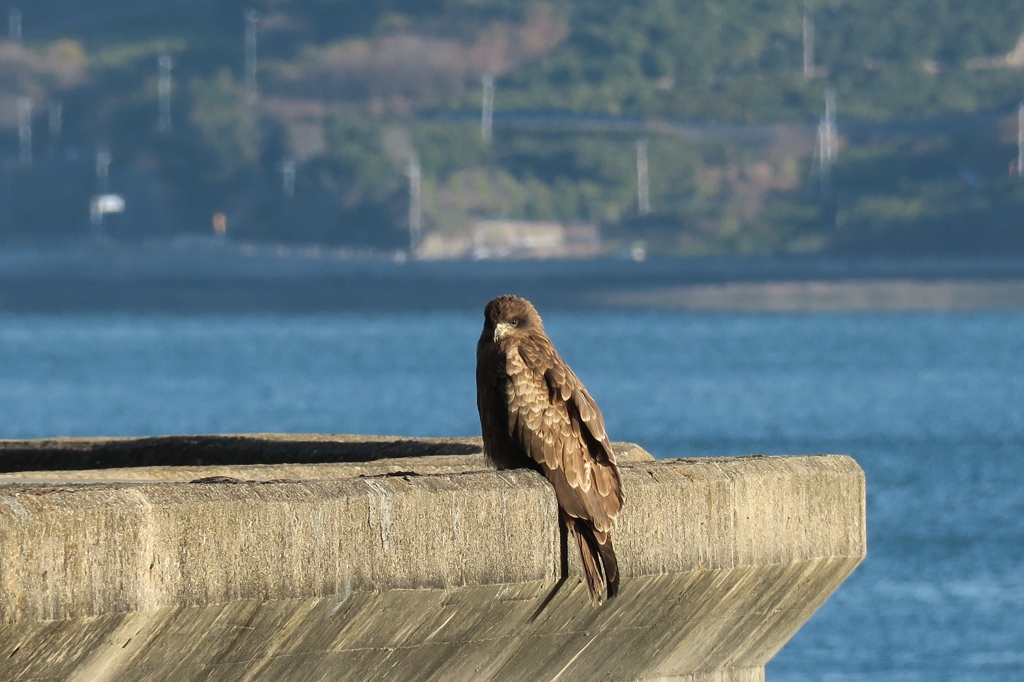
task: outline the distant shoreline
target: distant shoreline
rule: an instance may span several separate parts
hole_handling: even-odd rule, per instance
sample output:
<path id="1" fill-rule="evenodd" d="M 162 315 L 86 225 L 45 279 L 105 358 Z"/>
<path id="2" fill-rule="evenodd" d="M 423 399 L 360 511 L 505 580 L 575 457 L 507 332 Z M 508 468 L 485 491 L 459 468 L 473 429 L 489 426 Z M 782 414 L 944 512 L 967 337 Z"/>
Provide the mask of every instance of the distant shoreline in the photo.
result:
<path id="1" fill-rule="evenodd" d="M 236 313 L 300 313 L 346 311 L 478 310 L 491 296 L 511 291 L 528 297 L 544 308 L 593 309 L 637 309 L 780 312 L 1024 309 L 1024 259 L 975 258 L 971 259 L 931 258 L 901 259 L 810 257 L 654 259 L 642 262 L 614 259 L 554 261 L 400 261 L 388 257 L 354 258 L 316 249 L 237 248 L 232 246 L 184 248 L 162 246 L 45 250 L 40 249 L 0 250 L 0 312 L 33 313 L 101 312 Z"/>
<path id="2" fill-rule="evenodd" d="M 987 280 L 933 280 L 882 279 L 876 280 L 748 282 L 705 285 L 688 285 L 609 295 L 607 300 L 610 307 L 630 307 L 669 310 L 798 313 L 872 311 L 887 312 L 926 311 L 959 311 L 1013 309 L 1024 309 L 1024 279 L 999 281 Z"/>

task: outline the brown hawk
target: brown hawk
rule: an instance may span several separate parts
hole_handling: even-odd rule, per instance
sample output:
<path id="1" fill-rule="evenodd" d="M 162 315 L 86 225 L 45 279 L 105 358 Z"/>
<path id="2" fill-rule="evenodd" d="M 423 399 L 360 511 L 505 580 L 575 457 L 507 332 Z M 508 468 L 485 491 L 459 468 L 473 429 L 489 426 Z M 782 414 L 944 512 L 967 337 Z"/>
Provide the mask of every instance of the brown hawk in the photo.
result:
<path id="1" fill-rule="evenodd" d="M 598 406 L 569 366 L 564 362 L 545 333 L 540 316 L 528 300 L 508 295 L 491 300 L 485 308 L 483 330 L 477 345 L 477 397 L 485 454 L 500 467 L 530 467 L 542 472 L 554 488 L 562 522 L 577 542 L 592 599 L 597 603 L 618 593 L 619 574 L 611 534 L 623 502 L 618 466 Z"/>

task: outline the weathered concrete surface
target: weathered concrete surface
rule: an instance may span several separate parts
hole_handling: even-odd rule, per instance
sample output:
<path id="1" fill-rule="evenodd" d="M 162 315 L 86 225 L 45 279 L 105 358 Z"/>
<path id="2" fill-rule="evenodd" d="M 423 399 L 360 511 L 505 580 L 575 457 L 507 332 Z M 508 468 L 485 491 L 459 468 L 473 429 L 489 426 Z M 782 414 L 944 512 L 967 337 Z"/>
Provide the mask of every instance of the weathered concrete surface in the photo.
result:
<path id="1" fill-rule="evenodd" d="M 622 466 L 627 501 L 616 536 L 623 593 L 600 608 L 591 607 L 574 552 L 564 552 L 553 494 L 543 478 L 529 471 L 488 471 L 472 452 L 474 441 L 447 441 L 466 455 L 446 454 L 444 442 L 419 440 L 454 462 L 406 458 L 397 469 L 380 462 L 295 465 L 285 480 L 266 480 L 250 466 L 222 462 L 189 466 L 187 476 L 230 476 L 185 483 L 162 467 L 113 472 L 110 479 L 74 483 L 68 471 L 9 472 L 0 481 L 0 679 L 163 680 L 564 679 L 677 679 L 695 682 L 744 682 L 763 679 L 763 666 L 862 559 L 866 549 L 863 472 L 849 457 L 833 456 L 650 461 L 638 447 Z M 0 442 L 0 459 L 29 445 Z M 67 461 L 50 452 L 51 469 Z M 253 437 L 245 447 L 259 450 L 261 437 Z M 261 467 L 294 466 L 275 459 Z M 231 474 L 208 472 L 231 466 Z"/>
<path id="2" fill-rule="evenodd" d="M 232 435 L 104 439 L 76 438 L 20 441 L 0 440 L 0 485 L 11 483 L 170 481 L 190 482 L 201 477 L 224 476 L 244 481 L 309 480 L 404 473 L 421 475 L 493 470 L 484 458 L 481 438 L 408 438 L 381 436 L 302 434 L 240 434 Z M 653 459 L 649 453 L 633 443 L 614 443 L 619 462 Z"/>

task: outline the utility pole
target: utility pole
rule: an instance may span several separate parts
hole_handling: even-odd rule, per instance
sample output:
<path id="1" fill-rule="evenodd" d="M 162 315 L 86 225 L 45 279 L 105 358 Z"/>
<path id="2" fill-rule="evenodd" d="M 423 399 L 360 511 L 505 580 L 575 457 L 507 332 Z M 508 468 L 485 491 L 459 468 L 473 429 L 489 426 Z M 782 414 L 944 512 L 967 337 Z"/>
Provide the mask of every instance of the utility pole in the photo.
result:
<path id="1" fill-rule="evenodd" d="M 1017 163 L 1016 169 L 1018 177 L 1024 177 L 1024 101 L 1018 106 L 1018 133 L 1017 142 L 1018 146 Z"/>
<path id="2" fill-rule="evenodd" d="M 165 133 L 170 131 L 172 126 L 171 115 L 171 91 L 172 87 L 171 72 L 173 65 L 171 55 L 163 54 L 158 59 L 159 74 L 158 81 L 158 98 L 159 116 L 157 128 L 160 132 Z"/>
<path id="3" fill-rule="evenodd" d="M 245 44 L 245 80 L 246 102 L 250 107 L 255 105 L 258 99 L 257 78 L 257 23 L 260 15 L 257 11 L 250 9 L 245 12 L 246 23 Z"/>
<path id="4" fill-rule="evenodd" d="M 17 99 L 18 110 L 19 165 L 26 166 L 31 165 L 32 161 L 32 141 L 31 118 L 33 103 L 31 98 L 22 96 Z"/>
<path id="5" fill-rule="evenodd" d="M 282 176 L 282 192 L 285 198 L 290 199 L 294 198 L 296 173 L 296 165 L 293 159 L 287 159 L 280 165 Z"/>
<path id="6" fill-rule="evenodd" d="M 481 128 L 481 136 L 483 144 L 486 146 L 490 144 L 492 140 L 493 116 L 494 86 L 494 80 L 493 76 L 489 74 L 485 74 L 482 79 L 483 94 L 482 99 Z"/>
<path id="7" fill-rule="evenodd" d="M 9 39 L 13 41 L 20 41 L 22 37 L 22 13 L 20 9 L 16 7 L 10 7 L 8 14 L 8 31 Z"/>
<path id="8" fill-rule="evenodd" d="M 835 161 L 837 153 L 837 136 L 835 114 L 835 110 L 836 92 L 834 88 L 830 87 L 826 89 L 825 118 L 827 134 L 827 157 L 830 165 Z"/>
<path id="9" fill-rule="evenodd" d="M 825 92 L 825 114 L 818 126 L 818 151 L 819 157 L 818 162 L 822 194 L 826 195 L 831 192 L 831 168 L 837 156 L 837 138 L 835 118 L 835 89 L 830 87 Z"/>
<path id="10" fill-rule="evenodd" d="M 109 200 L 109 169 L 112 158 L 110 152 L 104 145 L 97 149 L 95 159 L 95 169 L 97 185 L 97 191 L 90 204 L 90 222 L 93 240 L 102 240 L 104 236 L 103 216 L 107 208 L 105 202 Z"/>
<path id="11" fill-rule="evenodd" d="M 104 195 L 109 193 L 109 170 L 112 160 L 112 155 L 107 147 L 102 146 L 97 149 L 95 160 L 95 171 L 97 183 L 97 194 Z"/>
<path id="12" fill-rule="evenodd" d="M 804 0 L 803 23 L 803 74 L 805 79 L 810 79 L 814 78 L 816 71 L 814 64 L 814 51 L 813 47 L 814 33 L 814 26 L 809 5 L 809 0 Z"/>
<path id="13" fill-rule="evenodd" d="M 415 257 L 419 247 L 421 235 L 421 171 L 418 159 L 414 156 L 410 159 L 406 173 L 409 179 L 410 186 L 409 209 L 409 252 L 411 257 Z"/>
<path id="14" fill-rule="evenodd" d="M 650 202 L 649 193 L 648 154 L 648 142 L 645 138 L 637 141 L 636 146 L 636 158 L 638 189 L 638 211 L 639 215 L 644 216 L 650 214 L 652 210 Z"/>
<path id="15" fill-rule="evenodd" d="M 296 165 L 293 159 L 287 158 L 280 162 L 278 167 L 281 173 L 282 179 L 282 197 L 279 215 L 279 219 L 281 226 L 284 231 L 290 231 L 295 227 L 294 200 L 296 169 Z"/>

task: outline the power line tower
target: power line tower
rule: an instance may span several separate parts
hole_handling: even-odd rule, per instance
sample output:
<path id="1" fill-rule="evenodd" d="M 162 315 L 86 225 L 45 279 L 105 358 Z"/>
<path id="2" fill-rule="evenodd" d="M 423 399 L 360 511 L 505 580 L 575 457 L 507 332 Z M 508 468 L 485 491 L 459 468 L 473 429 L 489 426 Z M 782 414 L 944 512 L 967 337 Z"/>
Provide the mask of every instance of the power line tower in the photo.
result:
<path id="1" fill-rule="evenodd" d="M 649 193 L 648 152 L 648 141 L 645 139 L 639 139 L 636 144 L 636 151 L 638 211 L 639 215 L 644 216 L 652 212 Z"/>
<path id="2" fill-rule="evenodd" d="M 484 145 L 488 145 L 492 142 L 493 126 L 494 81 L 493 75 L 485 74 L 482 79 L 482 85 L 483 91 L 482 100 L 481 123 L 481 138 Z"/>
<path id="3" fill-rule="evenodd" d="M 821 193 L 828 196 L 831 192 L 831 169 L 837 155 L 837 136 L 835 118 L 835 89 L 830 87 L 825 92 L 825 114 L 819 123 L 817 141 L 819 179 L 821 187 Z"/>
<path id="4" fill-rule="evenodd" d="M 32 165 L 32 136 L 31 121 L 33 102 L 31 98 L 22 96 L 17 99 L 18 112 L 19 165 L 24 166 Z"/>
<path id="5" fill-rule="evenodd" d="M 288 231 L 295 227 L 295 207 L 294 202 L 296 175 L 296 164 L 294 160 L 290 158 L 284 158 L 277 167 L 281 171 L 282 187 L 282 195 L 279 215 L 282 229 Z"/>
<path id="6" fill-rule="evenodd" d="M 280 168 L 282 175 L 282 193 L 285 198 L 290 200 L 294 197 L 296 176 L 296 165 L 293 159 L 286 159 L 281 163 Z"/>
<path id="7" fill-rule="evenodd" d="M 414 155 L 410 160 L 406 172 L 410 182 L 409 197 L 409 253 L 411 257 L 415 257 L 420 244 L 422 224 L 421 195 L 421 171 L 418 159 Z"/>
<path id="8" fill-rule="evenodd" d="M 805 79 L 811 79 L 815 77 L 816 73 L 816 68 L 814 62 L 814 23 L 809 4 L 809 0 L 805 0 L 803 14 L 803 74 Z"/>
<path id="9" fill-rule="evenodd" d="M 245 80 L 246 102 L 250 107 L 255 106 L 258 100 L 257 69 L 257 23 L 260 15 L 257 11 L 250 9 L 245 12 L 246 23 L 245 42 Z"/>
<path id="10" fill-rule="evenodd" d="M 109 171 L 112 160 L 112 156 L 109 150 L 106 146 L 100 146 L 97 150 L 95 158 L 95 171 L 97 183 L 97 193 L 103 195 L 108 194 L 110 189 L 109 184 Z"/>
<path id="11" fill-rule="evenodd" d="M 170 131 L 172 126 L 171 113 L 171 95 L 172 87 L 171 72 L 173 65 L 171 55 L 163 54 L 158 59 L 159 74 L 158 79 L 158 98 L 159 116 L 157 128 L 160 132 L 165 133 Z"/>
<path id="12" fill-rule="evenodd" d="M 1017 142 L 1018 148 L 1016 169 L 1018 177 L 1024 177 L 1024 101 L 1018 107 L 1017 117 L 1018 125 L 1018 131 Z"/>

